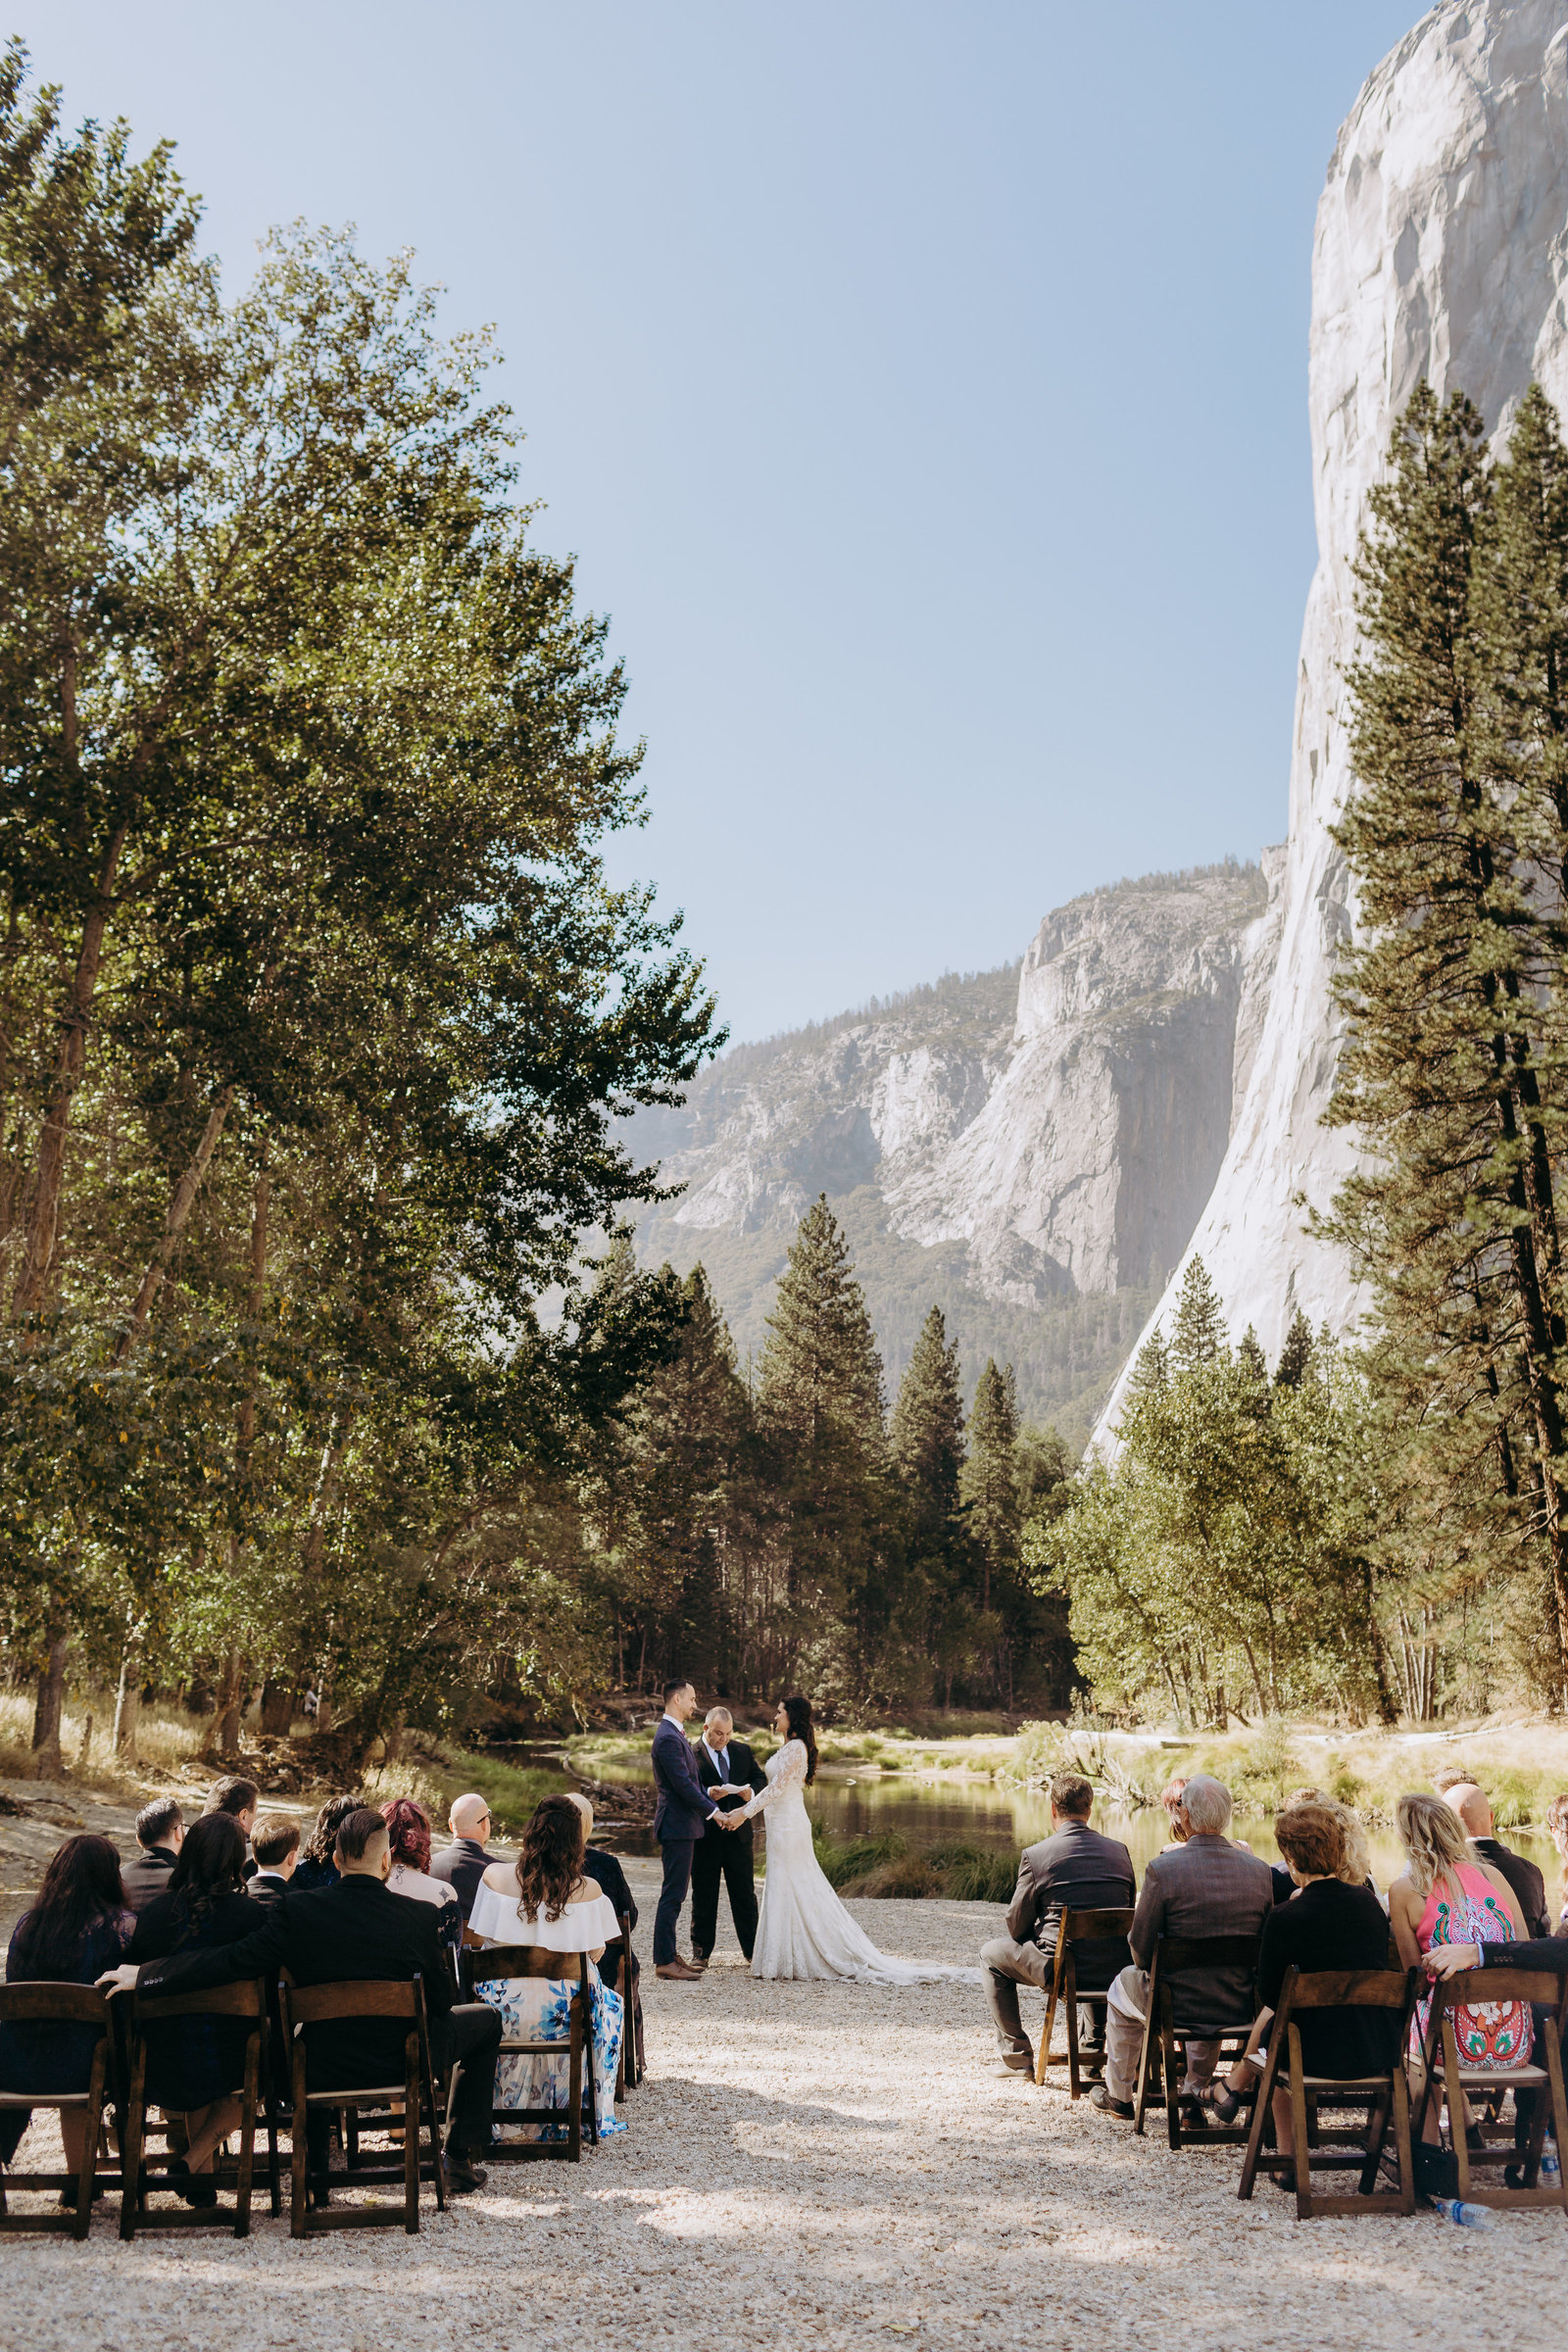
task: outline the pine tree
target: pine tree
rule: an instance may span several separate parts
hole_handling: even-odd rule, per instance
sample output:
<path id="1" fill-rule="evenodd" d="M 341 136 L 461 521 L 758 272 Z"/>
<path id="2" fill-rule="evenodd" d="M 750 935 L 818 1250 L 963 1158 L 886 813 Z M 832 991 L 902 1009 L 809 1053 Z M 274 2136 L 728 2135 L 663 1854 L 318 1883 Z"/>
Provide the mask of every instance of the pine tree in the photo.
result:
<path id="1" fill-rule="evenodd" d="M 1170 1353 L 1176 1371 L 1189 1373 L 1219 1359 L 1228 1352 L 1222 1305 L 1201 1258 L 1196 1255 L 1188 1262 L 1176 1314 Z"/>
<path id="2" fill-rule="evenodd" d="M 785 1600 L 794 1642 L 834 1615 L 854 1626 L 858 1654 L 846 1671 L 862 1676 L 880 1603 L 887 1463 L 881 1364 L 861 1291 L 855 1278 L 845 1238 L 822 1195 L 801 1221 L 779 1283 L 762 1356 L 758 1394 L 759 1423 L 770 1449 L 784 1569 Z"/>
<path id="3" fill-rule="evenodd" d="M 1238 1369 L 1246 1380 L 1266 1391 L 1269 1378 L 1266 1359 L 1253 1328 L 1249 1324 L 1236 1351 Z"/>
<path id="4" fill-rule="evenodd" d="M 1314 1344 L 1310 1327 L 1301 1309 L 1298 1306 L 1292 1318 L 1274 1374 L 1275 1387 L 1283 1389 L 1298 1389 L 1312 1360 Z"/>
<path id="5" fill-rule="evenodd" d="M 1128 1389 L 1128 1404 L 1165 1388 L 1170 1376 L 1169 1352 L 1161 1330 L 1156 1326 L 1138 1353 Z"/>
<path id="6" fill-rule="evenodd" d="M 1514 451 L 1488 475 L 1483 418 L 1457 391 L 1442 408 L 1423 384 L 1395 431 L 1390 478 L 1374 490 L 1357 573 L 1365 659 L 1350 672 L 1357 793 L 1334 833 L 1355 871 L 1365 937 L 1347 957 L 1337 993 L 1351 1021 L 1330 1115 L 1365 1137 L 1378 1160 L 1340 1194 L 1332 1226 L 1373 1287 L 1382 1327 L 1379 1381 L 1425 1465 L 1419 1481 L 1443 1517 L 1474 1520 L 1491 1488 L 1494 1537 L 1505 1520 L 1542 1540 L 1555 1590 L 1559 1666 L 1568 1674 L 1568 1532 L 1561 1490 L 1566 1327 L 1553 1172 L 1562 1155 L 1567 1000 L 1563 878 L 1568 833 L 1560 737 L 1568 508 L 1556 417 L 1537 391 L 1522 409 Z"/>
<path id="7" fill-rule="evenodd" d="M 959 1481 L 964 1459 L 963 1418 L 956 1344 L 948 1344 L 942 1311 L 933 1305 L 917 1339 L 895 1404 L 891 1433 L 893 1457 L 906 1506 L 906 1544 L 901 1607 L 897 1613 L 897 1638 L 921 1645 L 941 1674 L 950 1703 L 953 1677 L 966 1666 L 972 1647 L 968 1570 L 971 1550 L 959 1513 Z"/>
<path id="8" fill-rule="evenodd" d="M 978 1382 L 970 1424 L 971 1457 L 963 1487 L 972 1530 L 980 1547 L 983 1564 L 981 1607 L 984 1614 L 991 1610 L 993 1594 L 1016 1562 L 1021 1521 L 1017 1456 L 1018 1425 L 1010 1365 L 1004 1375 L 989 1357 Z"/>

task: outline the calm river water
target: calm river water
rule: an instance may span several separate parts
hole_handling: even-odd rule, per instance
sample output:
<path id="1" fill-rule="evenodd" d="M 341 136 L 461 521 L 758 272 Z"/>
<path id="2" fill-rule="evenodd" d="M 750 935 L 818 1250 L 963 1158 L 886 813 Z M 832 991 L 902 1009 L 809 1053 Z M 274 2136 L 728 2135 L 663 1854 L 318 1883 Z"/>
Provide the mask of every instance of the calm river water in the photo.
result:
<path id="1" fill-rule="evenodd" d="M 959 1841 L 1015 1851 L 1051 1834 L 1050 1809 L 1045 1792 L 979 1779 L 868 1774 L 846 1766 L 825 1766 L 808 1796 L 809 1811 L 842 1838 L 899 1831 L 916 1847 Z M 1093 1817 L 1096 1828 L 1126 1842 L 1139 1872 L 1166 1840 L 1166 1818 L 1157 1806 L 1127 1813 L 1098 1802 Z M 1384 1890 L 1403 1868 L 1403 1852 L 1392 1829 L 1370 1834 L 1375 1883 Z M 1238 1815 L 1234 1833 L 1271 1862 L 1279 1858 L 1268 1817 Z M 1556 1885 L 1557 1867 L 1549 1839 L 1522 1832 L 1509 1832 L 1507 1840 L 1544 1868 L 1550 1890 Z M 647 1782 L 652 1768 L 635 1762 L 602 1769 L 603 1779 Z M 655 1848 L 650 1831 L 616 1834 L 612 1840 L 621 1850 L 650 1852 Z"/>

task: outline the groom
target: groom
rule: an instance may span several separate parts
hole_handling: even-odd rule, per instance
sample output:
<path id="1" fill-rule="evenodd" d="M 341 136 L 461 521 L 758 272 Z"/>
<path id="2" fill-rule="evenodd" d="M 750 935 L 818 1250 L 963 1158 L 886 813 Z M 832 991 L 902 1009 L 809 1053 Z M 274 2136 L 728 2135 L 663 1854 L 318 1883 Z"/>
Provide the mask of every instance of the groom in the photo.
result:
<path id="1" fill-rule="evenodd" d="M 693 1855 L 711 1816 L 720 1829 L 734 1829 L 734 1819 L 725 1817 L 701 1786 L 684 1724 L 697 1705 L 694 1688 L 684 1679 L 671 1679 L 664 1687 L 664 1711 L 653 1737 L 652 1759 L 658 1796 L 654 1827 L 662 1856 L 662 1885 L 655 1919 L 654 1957 L 657 1976 L 664 1979 L 698 1983 L 704 1973 L 679 1959 L 676 1938 L 677 1923 L 691 1879 Z"/>
<path id="2" fill-rule="evenodd" d="M 726 1884 L 736 1935 L 748 1964 L 753 1958 L 759 1916 L 756 1888 L 753 1822 L 740 1823 L 731 1840 L 721 1836 L 725 1817 L 746 1803 L 749 1792 L 765 1790 L 767 1783 L 748 1743 L 735 1738 L 730 1710 L 717 1704 L 707 1712 L 703 1737 L 694 1753 L 700 1785 L 720 1806 L 694 1851 L 692 1883 L 692 1964 L 705 1969 L 716 1940 L 720 1879 Z"/>

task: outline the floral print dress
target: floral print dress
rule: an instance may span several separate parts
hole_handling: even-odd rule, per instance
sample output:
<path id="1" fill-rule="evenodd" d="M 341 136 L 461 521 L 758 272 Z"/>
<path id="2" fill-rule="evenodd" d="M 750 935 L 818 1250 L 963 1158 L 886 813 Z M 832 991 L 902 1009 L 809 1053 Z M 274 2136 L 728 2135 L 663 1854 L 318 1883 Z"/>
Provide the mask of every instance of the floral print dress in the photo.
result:
<path id="1" fill-rule="evenodd" d="M 569 2010 L 578 1986 L 569 1979 L 523 1978 L 477 1984 L 476 1996 L 501 2012 L 504 2037 L 560 2040 L 561 2055 L 501 2054 L 496 2068 L 495 2102 L 496 2110 L 541 2108 L 560 2110 L 562 2121 L 502 2127 L 502 2137 L 556 2143 L 567 2139 L 570 2097 Z M 607 1897 L 569 1904 L 558 1922 L 521 1913 L 515 1893 L 503 1892 L 481 1882 L 468 1925 L 490 1946 L 530 1943 L 566 1953 L 585 1953 L 619 1936 L 619 1922 Z M 588 1960 L 593 2087 L 601 2139 L 629 2129 L 615 2113 L 614 2093 L 623 2022 L 622 1997 L 602 1984 L 593 1963 Z M 583 2089 L 584 2119 L 589 2111 L 586 2069 Z"/>
<path id="2" fill-rule="evenodd" d="M 1459 1865 L 1460 1897 L 1456 1902 L 1446 1881 L 1439 1880 L 1429 1894 L 1417 1930 L 1417 1940 L 1423 1953 L 1438 1945 L 1514 1941 L 1513 1925 L 1489 1880 L 1474 1866 Z M 1461 2067 L 1507 2068 L 1529 2062 L 1532 2043 L 1532 2019 L 1527 2005 L 1516 2001 L 1465 2004 L 1450 2012 Z M 1416 2060 L 1424 2057 L 1433 1999 L 1430 1988 L 1419 2000 L 1410 2027 L 1410 2056 Z"/>

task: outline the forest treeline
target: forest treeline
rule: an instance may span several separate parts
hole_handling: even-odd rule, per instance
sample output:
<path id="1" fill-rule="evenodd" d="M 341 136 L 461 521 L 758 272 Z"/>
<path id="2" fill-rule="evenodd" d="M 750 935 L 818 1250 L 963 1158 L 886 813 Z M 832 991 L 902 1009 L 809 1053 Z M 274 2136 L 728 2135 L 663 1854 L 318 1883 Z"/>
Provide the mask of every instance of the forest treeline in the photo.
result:
<path id="1" fill-rule="evenodd" d="M 805 1219 L 754 1388 L 746 1387 L 703 1276 L 638 1271 L 623 1240 L 585 1261 L 583 1233 L 615 1234 L 650 1182 L 615 1141 L 617 1117 L 678 1097 L 720 1037 L 697 965 L 646 892 L 606 879 L 604 842 L 640 817 L 639 752 L 616 735 L 625 682 L 570 573 L 531 543 L 508 413 L 486 395 L 484 339 L 443 340 L 406 263 L 372 269 L 344 237 L 292 230 L 271 240 L 246 292 L 225 303 L 167 147 L 135 161 L 124 128 L 63 130 L 56 92 L 29 93 L 15 45 L 0 75 L 0 1598 L 6 1679 L 34 1692 L 34 1749 L 55 1769 L 67 1677 L 116 1686 L 115 1746 L 129 1752 L 146 1691 L 199 1697 L 226 1753 L 257 1691 L 263 1729 L 284 1731 L 308 1683 L 345 1758 L 406 1722 L 460 1732 L 499 1705 L 564 1708 L 608 1684 L 684 1669 L 736 1692 L 802 1678 L 830 1699 L 1032 1698 L 1066 1687 L 1062 1609 L 1020 1581 L 1021 1518 L 1069 1467 L 1060 1446 L 1018 1429 L 1008 1379 L 988 1366 L 965 1435 L 955 1351 L 932 1320 L 889 1420 L 865 1310 L 825 1204 Z"/>

